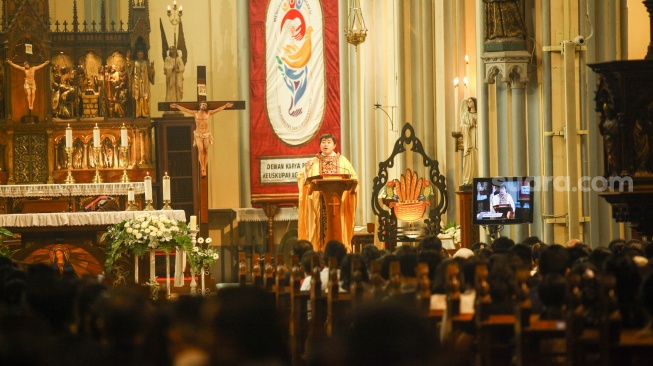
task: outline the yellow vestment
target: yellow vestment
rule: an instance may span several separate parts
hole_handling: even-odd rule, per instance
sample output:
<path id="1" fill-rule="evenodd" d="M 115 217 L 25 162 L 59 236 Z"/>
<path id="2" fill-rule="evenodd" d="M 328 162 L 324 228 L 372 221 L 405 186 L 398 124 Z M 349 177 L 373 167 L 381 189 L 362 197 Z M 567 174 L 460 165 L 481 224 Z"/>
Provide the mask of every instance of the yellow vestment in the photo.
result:
<path id="1" fill-rule="evenodd" d="M 321 236 L 322 231 L 320 214 L 321 210 L 320 197 L 320 192 L 308 193 L 309 185 L 305 184 L 307 178 L 333 172 L 324 172 L 324 166 L 320 163 L 326 158 L 319 154 L 311 160 L 312 164 L 310 170 L 302 169 L 298 175 L 299 198 L 298 215 L 298 239 L 304 239 L 310 241 L 313 245 L 315 251 L 323 251 L 325 245 L 324 240 Z M 343 243 L 351 252 L 351 240 L 353 235 L 357 202 L 357 187 L 355 192 L 344 192 L 340 206 Z M 337 171 L 342 174 L 349 174 L 351 179 L 357 179 L 356 173 L 350 162 L 344 157 L 338 154 L 337 159 L 338 164 Z"/>

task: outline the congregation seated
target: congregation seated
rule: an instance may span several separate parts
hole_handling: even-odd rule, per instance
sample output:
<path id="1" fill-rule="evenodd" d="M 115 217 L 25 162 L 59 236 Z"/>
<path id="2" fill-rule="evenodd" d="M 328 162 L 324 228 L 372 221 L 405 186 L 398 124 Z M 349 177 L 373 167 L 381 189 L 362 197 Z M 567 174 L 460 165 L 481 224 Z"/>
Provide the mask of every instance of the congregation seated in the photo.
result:
<path id="1" fill-rule="evenodd" d="M 182 363 L 199 365 L 222 364 L 316 365 L 321 364 L 406 364 L 427 365 L 431 364 L 472 365 L 476 355 L 499 350 L 505 365 L 520 359 L 519 337 L 533 337 L 542 329 L 554 330 L 555 341 L 531 348 L 531 352 L 544 352 L 553 345 L 565 345 L 578 354 L 589 353 L 572 359 L 599 360 L 599 352 L 611 353 L 610 364 L 623 353 L 630 364 L 646 364 L 647 356 L 637 353 L 643 346 L 649 353 L 653 346 L 653 272 L 647 256 L 651 243 L 617 241 L 610 247 L 591 248 L 578 243 L 571 247 L 541 243 L 513 245 L 508 239 L 495 242 L 475 254 L 443 259 L 440 252 L 424 248 L 400 247 L 393 253 L 372 261 L 374 281 L 363 287 L 368 294 L 361 303 L 354 305 L 351 284 L 368 282 L 368 270 L 362 255 L 344 254 L 339 263 L 340 294 L 320 295 L 325 304 L 314 302 L 315 306 L 346 306 L 344 314 L 354 317 L 338 332 L 334 332 L 303 358 L 291 357 L 289 316 L 279 314 L 292 309 L 277 307 L 281 297 L 269 296 L 270 291 L 283 291 L 277 286 L 273 289 L 251 286 L 223 287 L 210 297 L 182 297 L 175 300 L 151 301 L 146 287 L 121 286 L 111 289 L 94 279 L 64 278 L 47 265 L 34 265 L 23 269 L 7 259 L 0 258 L 0 349 L 0 364 L 33 364 L 154 365 Z M 418 301 L 426 292 L 432 306 L 434 296 L 441 296 L 441 310 L 448 311 L 451 306 L 461 306 L 453 317 L 434 318 L 421 312 Z M 309 251 L 303 255 L 302 264 L 309 274 L 315 264 L 322 278 L 325 254 Z M 610 331 L 619 332 L 615 338 L 599 336 L 603 330 L 601 318 L 619 323 Z M 565 339 L 564 331 L 569 328 L 595 336 Z M 383 301 L 371 295 L 371 291 L 383 291 L 389 299 L 399 294 L 403 301 Z M 531 325 L 521 322 L 517 333 L 515 324 L 528 318 L 519 318 L 516 308 L 528 313 Z M 570 311 L 581 318 L 580 329 L 567 322 Z M 297 291 L 295 301 L 308 302 L 310 297 Z M 335 242 L 327 252 L 338 255 L 341 247 Z M 493 327 L 493 315 L 503 316 L 499 327 Z M 483 315 L 477 309 L 489 312 L 486 321 L 475 317 Z M 563 328 L 545 328 L 548 320 Z M 354 276 L 351 263 L 355 261 L 360 263 Z M 489 270 L 484 278 L 478 270 L 484 266 Z M 522 274 L 535 270 L 528 282 Z M 482 255 L 483 250 L 491 251 L 489 257 Z M 327 319 L 332 325 L 339 319 Z M 579 297 L 569 297 L 576 291 Z"/>

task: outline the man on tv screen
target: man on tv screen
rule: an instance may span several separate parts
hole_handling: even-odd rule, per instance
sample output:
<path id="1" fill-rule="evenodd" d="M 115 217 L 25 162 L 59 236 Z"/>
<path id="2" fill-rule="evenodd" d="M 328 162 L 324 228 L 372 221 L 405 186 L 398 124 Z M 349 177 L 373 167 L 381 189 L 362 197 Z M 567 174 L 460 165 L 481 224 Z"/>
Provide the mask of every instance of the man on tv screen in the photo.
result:
<path id="1" fill-rule="evenodd" d="M 505 184 L 500 184 L 498 194 L 496 192 L 491 197 L 491 203 L 490 208 L 491 212 L 496 213 L 503 213 L 502 218 L 514 218 L 515 208 L 515 204 L 513 199 L 511 195 L 507 192 Z"/>

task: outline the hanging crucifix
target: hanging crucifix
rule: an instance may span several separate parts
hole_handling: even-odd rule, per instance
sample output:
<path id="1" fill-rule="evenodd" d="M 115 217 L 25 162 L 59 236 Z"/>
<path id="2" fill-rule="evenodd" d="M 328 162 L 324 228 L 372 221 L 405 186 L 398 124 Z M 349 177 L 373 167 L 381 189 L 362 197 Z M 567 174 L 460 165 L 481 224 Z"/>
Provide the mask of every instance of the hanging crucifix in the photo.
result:
<path id="1" fill-rule="evenodd" d="M 245 110 L 245 101 L 206 101 L 206 66 L 197 66 L 197 102 L 158 102 L 158 111 L 168 111 L 179 110 L 193 116 L 195 120 L 196 126 L 194 133 L 194 144 L 198 149 L 198 153 L 201 175 L 199 183 L 200 197 L 200 210 L 199 214 L 200 224 L 208 224 L 208 181 L 207 177 L 208 147 L 212 141 L 212 137 L 208 125 L 208 117 L 223 110 Z"/>

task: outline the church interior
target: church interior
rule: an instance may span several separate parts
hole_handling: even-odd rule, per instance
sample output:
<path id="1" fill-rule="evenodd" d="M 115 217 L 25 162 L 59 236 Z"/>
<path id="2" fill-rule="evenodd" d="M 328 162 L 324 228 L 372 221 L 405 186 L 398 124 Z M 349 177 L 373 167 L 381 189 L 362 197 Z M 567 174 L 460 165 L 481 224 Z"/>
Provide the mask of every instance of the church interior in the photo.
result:
<path id="1" fill-rule="evenodd" d="M 476 365 L 631 365 L 653 362 L 653 150 L 653 0 L 3 0 L 0 9 L 0 269 L 0 364 L 67 364 Z"/>

